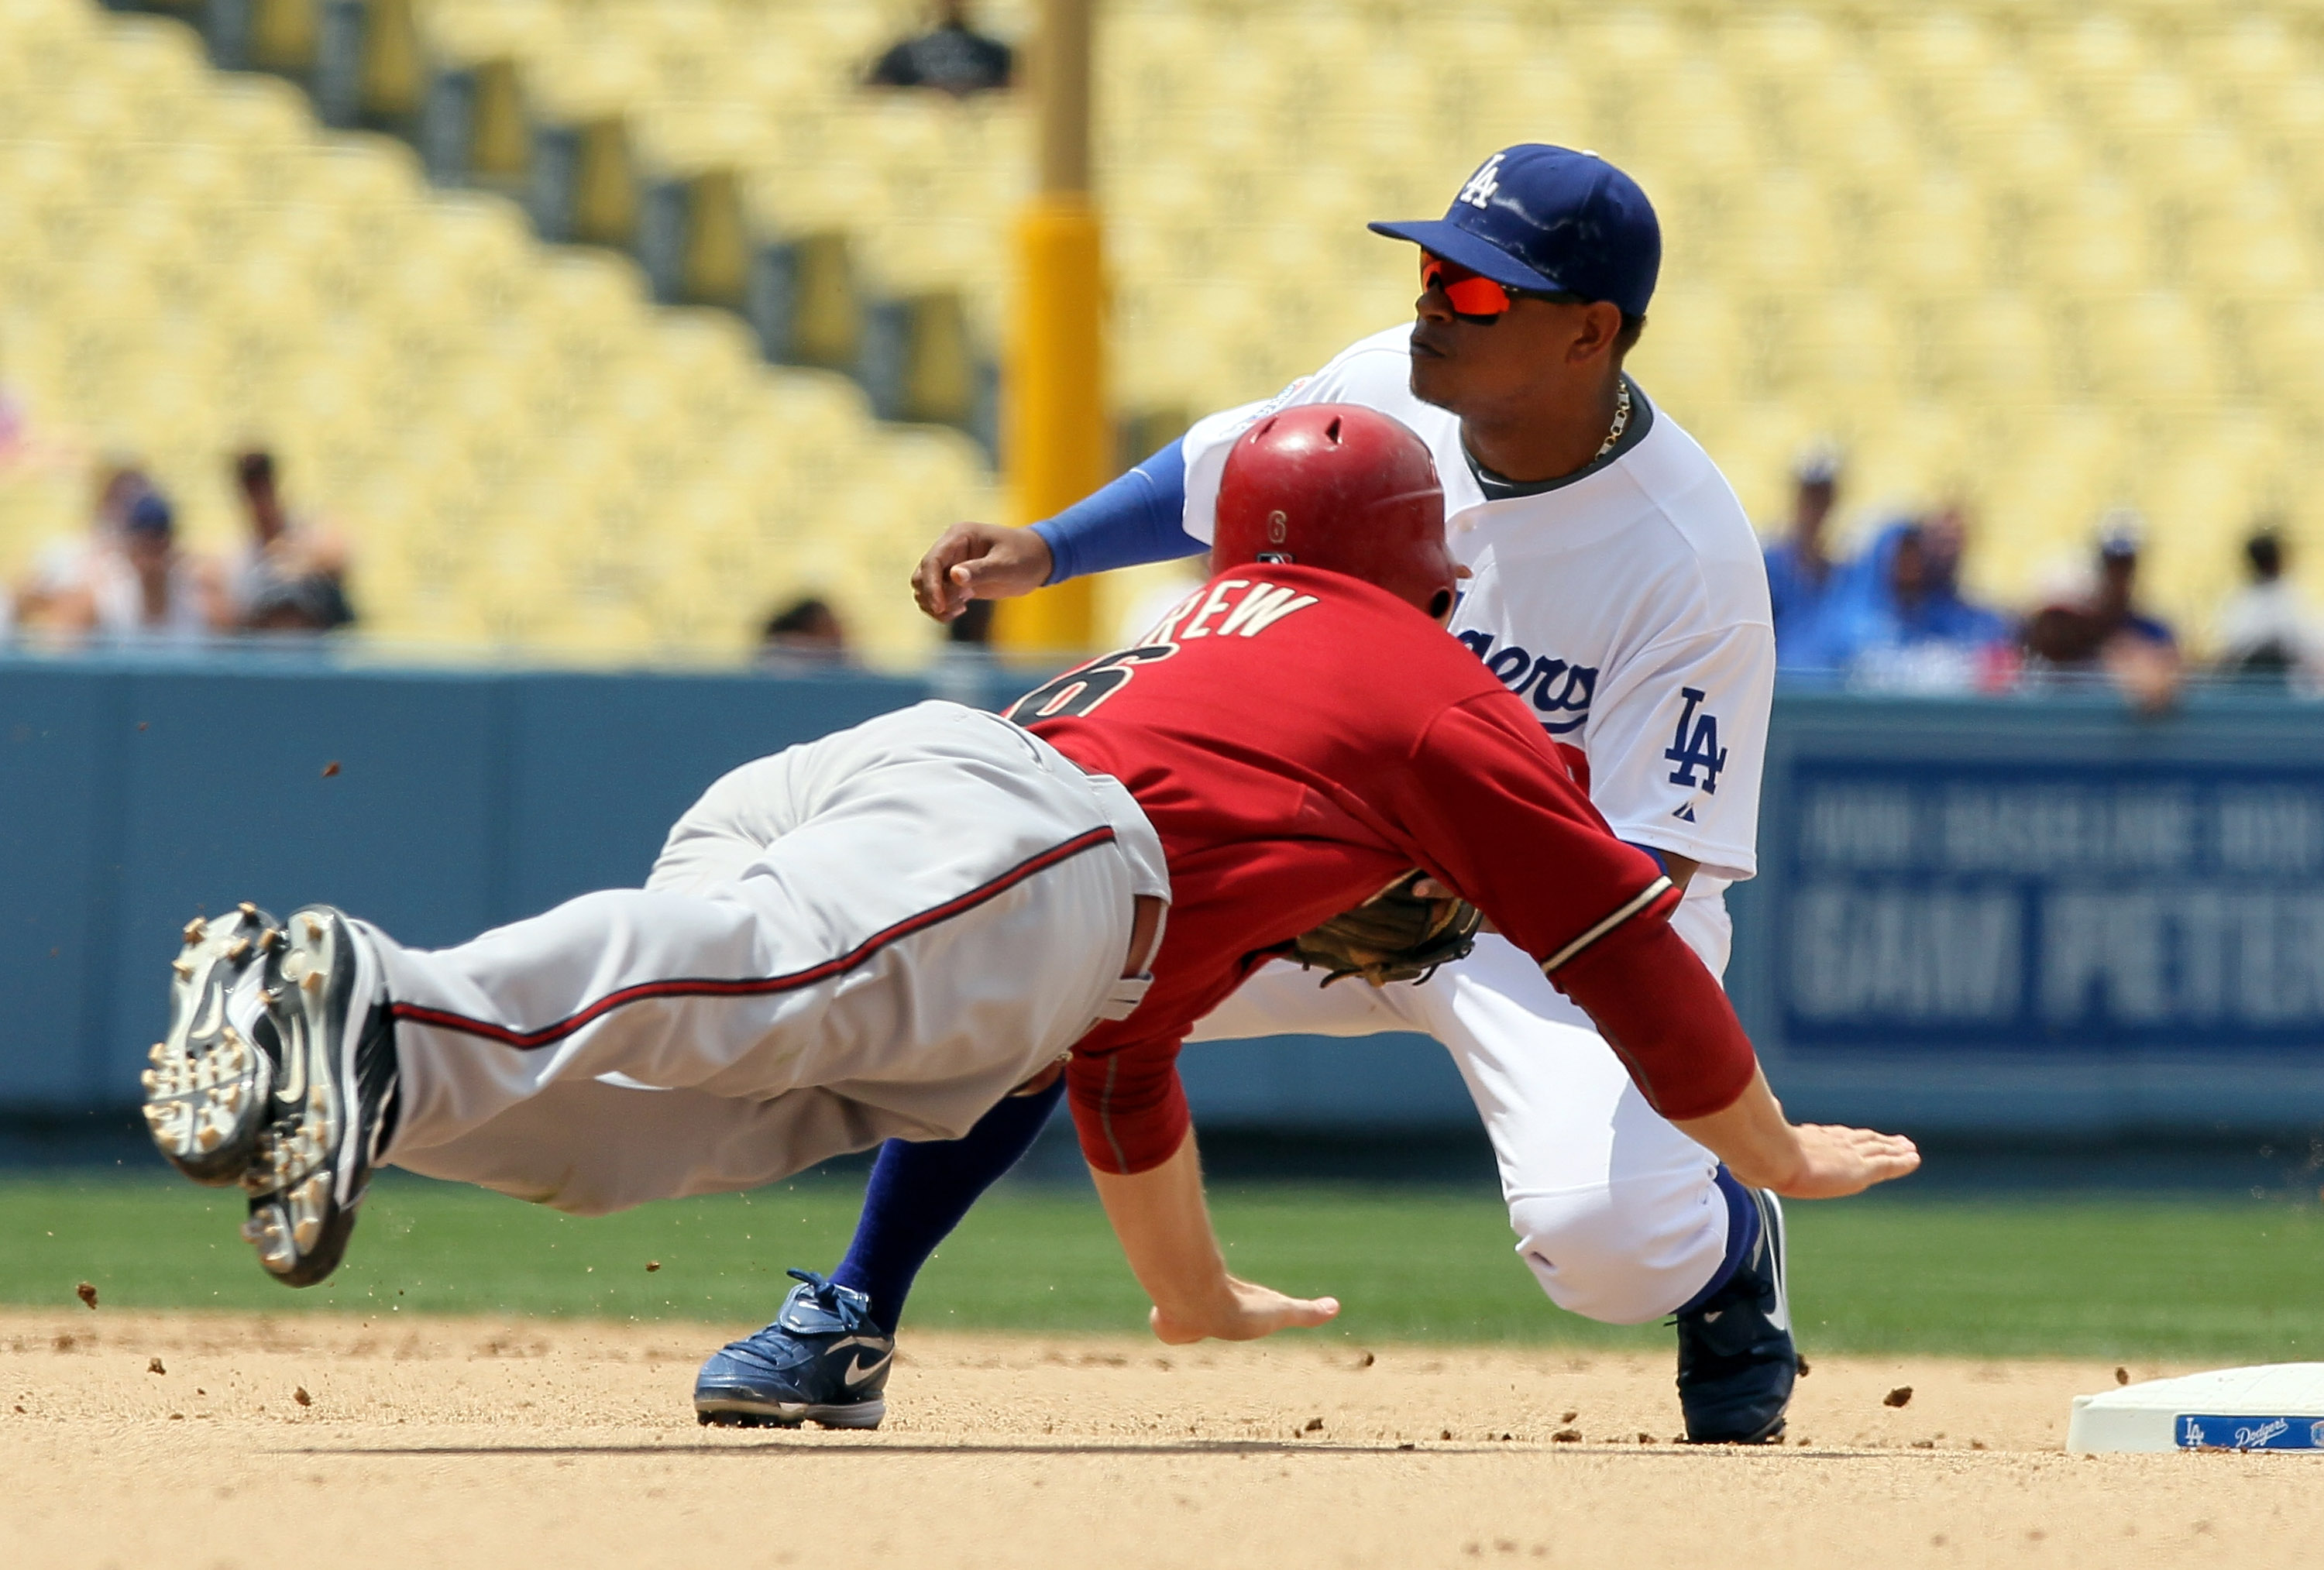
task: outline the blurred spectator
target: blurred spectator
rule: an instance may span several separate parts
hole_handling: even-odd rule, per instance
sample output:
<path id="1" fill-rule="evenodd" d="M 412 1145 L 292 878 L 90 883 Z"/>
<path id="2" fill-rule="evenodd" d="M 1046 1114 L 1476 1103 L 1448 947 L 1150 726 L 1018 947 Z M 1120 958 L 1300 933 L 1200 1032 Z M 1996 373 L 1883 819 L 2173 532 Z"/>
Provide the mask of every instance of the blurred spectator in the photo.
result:
<path id="1" fill-rule="evenodd" d="M 124 461 L 114 461 L 99 469 L 88 534 L 81 538 L 51 542 L 39 555 L 32 570 L 13 596 L 15 617 L 26 629 L 78 633 L 88 631 L 86 592 L 97 555 L 120 550 L 122 526 L 134 501 L 152 488 L 142 468 Z"/>
<path id="2" fill-rule="evenodd" d="M 322 633 L 346 625 L 353 619 L 335 581 L 319 575 L 268 583 L 241 611 L 236 625 L 240 630 L 254 633 Z"/>
<path id="3" fill-rule="evenodd" d="M 944 0 L 936 7 L 936 23 L 933 31 L 897 42 L 879 59 L 866 78 L 874 87 L 936 89 L 961 98 L 978 92 L 1004 89 L 1012 84 L 1013 51 L 1004 41 L 975 31 L 969 19 L 966 0 Z"/>
<path id="4" fill-rule="evenodd" d="M 86 579 L 60 597 L 59 616 L 51 624 L 124 645 L 188 647 L 206 641 L 217 631 L 226 614 L 215 565 L 181 551 L 176 541 L 174 510 L 161 494 L 148 489 L 136 495 L 120 526 L 118 541 L 90 554 Z"/>
<path id="5" fill-rule="evenodd" d="M 2144 712 L 2159 712 L 2176 701 L 2182 669 L 2175 635 L 2166 624 L 2141 611 L 2136 604 L 2135 585 L 2143 523 L 2136 513 L 2126 509 L 2110 512 L 2101 523 L 2094 587 L 2084 597 L 2044 606 L 2027 622 L 2023 638 L 2029 656 L 2052 668 L 2071 671 L 2105 671 Z"/>
<path id="6" fill-rule="evenodd" d="M 347 561 L 345 546 L 302 519 L 293 519 L 281 500 L 275 463 L 270 452 L 254 448 L 237 454 L 234 462 L 236 483 L 252 536 L 234 565 L 229 582 L 233 623 L 252 631 L 324 631 L 351 623 L 355 618 L 343 590 Z"/>
<path id="7" fill-rule="evenodd" d="M 1928 692 L 1965 691 L 2006 684 L 2014 658 L 2008 647 L 2011 628 L 2002 614 L 1963 599 L 1958 585 L 1966 534 L 1961 510 L 1956 506 L 1942 509 L 1925 519 L 1892 524 L 1878 536 L 1829 608 L 1831 643 L 1851 686 Z"/>
<path id="8" fill-rule="evenodd" d="M 831 665 L 844 663 L 849 656 L 844 626 L 834 610 L 824 599 L 811 595 L 801 598 L 773 614 L 763 628 L 759 658 L 761 666 Z"/>
<path id="9" fill-rule="evenodd" d="M 2297 675 L 2313 674 L 2319 662 L 2319 641 L 2314 625 L 2286 576 L 2282 536 L 2272 526 L 2264 526 L 2247 538 L 2244 549 L 2252 579 L 2228 597 L 2218 615 L 2219 670 L 2226 675 L 2288 683 Z"/>
<path id="10" fill-rule="evenodd" d="M 172 508 L 134 465 L 116 464 L 102 473 L 88 537 L 50 547 L 16 598 L 16 607 L 25 629 L 74 638 L 89 637 L 134 645 L 189 647 L 207 639 L 222 628 L 227 612 L 216 565 L 179 549 Z"/>
<path id="11" fill-rule="evenodd" d="M 995 601 L 983 599 L 971 601 L 960 615 L 946 626 L 946 639 L 948 643 L 982 648 L 989 646 L 991 640 Z"/>
<path id="12" fill-rule="evenodd" d="M 1828 555 L 1824 533 L 1837 498 L 1841 463 L 1836 447 L 1819 442 L 1802 454 L 1794 466 L 1794 504 L 1786 537 L 1765 550 L 1778 670 L 1829 672 L 1840 665 L 1840 651 L 1833 645 L 1828 611 L 1841 575 L 1841 566 Z"/>

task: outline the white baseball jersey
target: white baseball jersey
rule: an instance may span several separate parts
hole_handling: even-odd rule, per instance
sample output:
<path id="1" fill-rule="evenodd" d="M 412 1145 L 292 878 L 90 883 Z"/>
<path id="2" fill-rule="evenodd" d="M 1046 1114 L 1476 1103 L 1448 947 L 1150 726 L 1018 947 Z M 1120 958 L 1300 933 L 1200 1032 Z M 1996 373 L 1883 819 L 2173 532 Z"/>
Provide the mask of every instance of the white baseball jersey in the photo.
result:
<path id="1" fill-rule="evenodd" d="M 1429 445 L 1446 494 L 1448 544 L 1473 574 L 1451 628 L 1530 708 L 1582 775 L 1594 803 L 1620 838 L 1702 863 L 1671 925 L 1716 974 L 1724 969 L 1730 931 L 1721 896 L 1728 881 L 1750 877 L 1775 656 L 1768 599 L 1759 546 L 1738 500 L 1705 452 L 1632 385 L 1632 420 L 1612 453 L 1570 481 L 1489 497 L 1462 447 L 1458 418 L 1410 396 L 1408 326 L 1362 340 L 1272 401 L 1211 416 L 1185 436 L 1187 533 L 1209 539 L 1220 479 L 1231 442 L 1267 410 L 1296 402 L 1343 401 L 1377 409 L 1404 421 Z M 1510 944 L 1489 932 L 1473 953 L 1424 985 L 1317 989 L 1314 978 L 1289 965 L 1268 966 L 1195 1028 L 1194 1040 L 1219 1040 L 1291 1032 L 1345 1035 L 1420 1029 L 1445 1045 L 1464 1078 L 1494 1145 L 1518 1252 L 1554 1302 L 1602 1321 L 1637 1323 L 1665 1316 L 1692 1298 L 1723 1262 L 1729 1212 L 1712 1180 L 1716 1160 L 1651 1111 L 1586 1016 Z"/>
<path id="2" fill-rule="evenodd" d="M 1599 810 L 1622 839 L 1701 862 L 1688 901 L 1699 907 L 1756 870 L 1756 824 L 1774 672 L 1774 641 L 1761 548 L 1738 500 L 1702 447 L 1633 387 L 1632 428 L 1613 454 L 1568 482 L 1489 500 L 1462 448 L 1458 417 L 1412 397 L 1407 326 L 1361 340 L 1273 399 L 1208 417 L 1186 434 L 1185 530 L 1209 540 L 1220 480 L 1231 442 L 1267 411 L 1294 404 L 1343 401 L 1383 410 L 1411 427 L 1429 445 L 1446 494 L 1448 542 L 1456 559 L 1473 572 L 1451 628 L 1508 687 L 1528 701 L 1546 731 L 1569 750 Z M 1692 942 L 1699 922 L 1680 921 Z"/>

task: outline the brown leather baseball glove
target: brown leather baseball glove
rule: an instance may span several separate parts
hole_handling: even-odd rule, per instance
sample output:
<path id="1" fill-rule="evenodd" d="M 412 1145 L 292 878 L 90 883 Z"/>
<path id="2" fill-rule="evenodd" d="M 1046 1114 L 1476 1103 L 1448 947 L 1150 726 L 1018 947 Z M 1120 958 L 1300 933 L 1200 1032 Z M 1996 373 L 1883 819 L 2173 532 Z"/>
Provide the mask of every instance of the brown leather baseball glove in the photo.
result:
<path id="1" fill-rule="evenodd" d="M 1414 892 L 1414 886 L 1427 876 L 1416 869 L 1402 876 L 1360 906 L 1326 921 L 1295 940 L 1286 956 L 1305 967 L 1327 971 L 1321 987 L 1351 976 L 1360 976 L 1374 987 L 1404 980 L 1425 981 L 1440 965 L 1464 957 L 1471 950 L 1482 918 L 1475 907 L 1454 896 L 1424 898 Z"/>

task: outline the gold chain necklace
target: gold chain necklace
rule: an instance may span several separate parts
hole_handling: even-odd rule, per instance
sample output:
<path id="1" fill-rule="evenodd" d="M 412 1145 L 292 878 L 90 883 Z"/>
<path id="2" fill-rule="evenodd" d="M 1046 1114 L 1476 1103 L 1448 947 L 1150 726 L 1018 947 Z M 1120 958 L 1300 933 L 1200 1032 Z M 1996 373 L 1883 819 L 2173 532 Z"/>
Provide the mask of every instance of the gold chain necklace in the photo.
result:
<path id="1" fill-rule="evenodd" d="M 1609 434 L 1591 462 L 1594 464 L 1602 459 L 1618 444 L 1626 429 L 1631 414 L 1632 405 L 1627 379 L 1618 382 L 1617 408 Z"/>

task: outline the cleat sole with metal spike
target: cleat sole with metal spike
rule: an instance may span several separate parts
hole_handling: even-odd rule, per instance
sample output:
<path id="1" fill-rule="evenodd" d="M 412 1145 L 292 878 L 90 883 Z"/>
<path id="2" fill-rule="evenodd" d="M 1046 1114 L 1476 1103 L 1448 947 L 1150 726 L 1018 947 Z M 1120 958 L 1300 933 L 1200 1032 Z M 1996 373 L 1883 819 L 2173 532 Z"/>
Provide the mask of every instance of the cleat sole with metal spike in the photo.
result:
<path id="1" fill-rule="evenodd" d="M 143 1114 L 156 1148 L 177 1170 L 196 1182 L 220 1187 L 240 1182 L 259 1149 L 275 1070 L 274 1060 L 256 1037 L 266 1033 L 255 1003 L 256 938 L 268 919 L 246 907 L 229 917 L 192 920 L 184 930 L 185 947 L 172 963 L 171 1025 L 165 1038 L 152 1047 L 141 1081 Z"/>
<path id="2" fill-rule="evenodd" d="M 279 1067 L 267 1097 L 271 1111 L 243 1178 L 250 1214 L 244 1233 L 268 1272 L 289 1286 L 313 1285 L 329 1276 L 343 1256 L 381 1144 L 394 1092 L 392 1028 L 386 1010 L 377 956 L 368 939 L 337 912 L 320 906 L 296 912 L 283 928 L 268 928 L 257 944 L 266 959 L 263 985 L 256 990 L 279 1046 Z"/>

